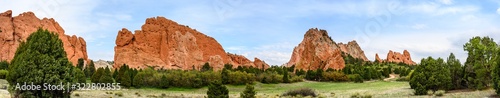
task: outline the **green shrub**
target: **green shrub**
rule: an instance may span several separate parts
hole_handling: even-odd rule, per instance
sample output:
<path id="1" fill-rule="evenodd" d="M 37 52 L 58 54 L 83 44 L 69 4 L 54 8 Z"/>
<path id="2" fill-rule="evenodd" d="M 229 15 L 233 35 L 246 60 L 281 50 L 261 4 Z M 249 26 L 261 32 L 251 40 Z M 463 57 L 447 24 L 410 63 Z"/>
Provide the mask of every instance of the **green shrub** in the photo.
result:
<path id="1" fill-rule="evenodd" d="M 358 74 L 350 74 L 352 75 L 348 75 L 349 80 L 354 81 L 356 83 L 363 83 L 364 82 L 362 77 Z"/>
<path id="2" fill-rule="evenodd" d="M 445 92 L 444 90 L 439 90 L 435 92 L 435 95 L 438 96 L 442 96 L 446 93 Z"/>
<path id="3" fill-rule="evenodd" d="M 228 76 L 229 74 L 229 79 L 228 83 L 230 84 L 239 85 L 250 83 L 252 83 L 253 82 L 255 78 L 254 74 L 246 73 L 247 72 L 236 71 L 232 72 L 234 71 L 229 71 Z"/>
<path id="4" fill-rule="evenodd" d="M 305 96 L 303 97 L 308 96 L 315 97 L 317 96 L 316 92 L 312 89 L 308 88 L 302 88 L 298 89 L 290 90 L 282 94 L 282 96 L 294 96 L 294 97 L 299 95 L 301 96 Z"/>
<path id="5" fill-rule="evenodd" d="M 349 78 L 345 74 L 341 72 L 332 71 L 330 72 L 323 72 L 323 80 L 321 81 L 334 81 L 336 82 L 349 81 Z"/>
<path id="6" fill-rule="evenodd" d="M 6 70 L 0 70 L 0 79 L 5 79 L 8 73 L 8 71 Z"/>
<path id="7" fill-rule="evenodd" d="M 123 93 L 121 92 L 116 92 L 115 95 L 121 97 L 123 96 Z"/>
<path id="8" fill-rule="evenodd" d="M 430 90 L 428 90 L 427 93 L 427 95 L 433 95 L 434 93 L 434 91 Z"/>

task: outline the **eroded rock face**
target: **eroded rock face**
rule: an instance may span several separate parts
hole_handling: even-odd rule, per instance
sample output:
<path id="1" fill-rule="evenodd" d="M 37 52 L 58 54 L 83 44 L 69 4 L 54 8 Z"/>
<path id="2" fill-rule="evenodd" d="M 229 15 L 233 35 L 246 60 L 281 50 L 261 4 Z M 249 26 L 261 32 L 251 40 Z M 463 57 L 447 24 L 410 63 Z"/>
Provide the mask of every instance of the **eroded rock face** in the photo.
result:
<path id="1" fill-rule="evenodd" d="M 387 55 L 387 59 L 383 61 L 385 62 L 389 62 L 400 63 L 400 62 L 411 65 L 415 65 L 416 63 L 413 61 L 412 61 L 410 53 L 406 50 L 403 51 L 403 54 L 402 54 L 398 52 L 394 52 L 391 50 L 390 49 Z M 376 56 L 378 56 L 377 54 Z"/>
<path id="2" fill-rule="evenodd" d="M 355 40 L 348 42 L 348 44 L 338 43 L 338 45 L 340 48 L 342 52 L 346 53 L 351 55 L 352 57 L 361 59 L 365 61 L 369 61 L 368 60 L 365 54 L 364 53 L 364 52 L 359 46 Z"/>
<path id="3" fill-rule="evenodd" d="M 54 19 L 50 18 L 50 19 L 46 18 L 40 19 L 36 17 L 34 13 L 30 12 L 26 12 L 18 15 L 19 16 L 12 17 L 12 12 L 13 11 L 9 10 L 3 13 L 0 13 L 0 51 L 3 53 L 0 53 L 0 60 L 6 60 L 10 62 L 13 58 L 18 47 L 22 41 L 26 41 L 27 38 L 40 27 L 49 31 L 54 32 L 58 34 L 63 43 L 63 46 L 67 55 L 67 58 L 71 61 L 73 65 L 77 64 L 79 58 L 83 58 L 86 62 L 88 59 L 86 48 L 86 43 L 84 39 L 80 37 L 74 35 L 70 36 L 65 34 L 65 32 L 62 28 Z"/>
<path id="4" fill-rule="evenodd" d="M 377 52 L 375 55 L 375 61 L 380 63 L 383 62 L 380 58 Z"/>
<path id="5" fill-rule="evenodd" d="M 314 29 L 309 29 L 304 36 L 303 41 L 299 45 L 295 47 L 290 60 L 285 66 L 290 66 L 295 65 L 296 68 L 308 70 L 314 70 L 320 68 L 326 69 L 330 68 L 337 69 L 342 69 L 346 66 L 344 60 L 342 56 L 342 52 L 349 54 L 356 58 L 359 58 L 367 61 L 366 57 L 361 49 L 355 41 L 352 41 L 347 44 L 341 44 L 343 43 L 336 44 L 328 35 L 327 30 L 319 30 L 316 28 Z"/>
<path id="6" fill-rule="evenodd" d="M 236 66 L 249 64 L 253 63 L 242 56 L 240 57 L 228 55 L 219 43 L 213 38 L 203 34 L 187 26 L 181 25 L 171 20 L 161 17 L 155 17 L 153 18 L 148 18 L 142 28 L 142 30 L 136 30 L 134 34 L 125 28 L 119 31 L 116 40 L 114 62 L 114 67 L 117 68 L 125 64 L 126 64 L 133 68 L 144 68 L 147 66 L 158 66 L 155 68 L 176 69 L 184 69 L 186 70 L 195 68 L 200 69 L 204 63 L 208 62 L 215 69 L 222 69 L 224 64 L 228 63 Z"/>

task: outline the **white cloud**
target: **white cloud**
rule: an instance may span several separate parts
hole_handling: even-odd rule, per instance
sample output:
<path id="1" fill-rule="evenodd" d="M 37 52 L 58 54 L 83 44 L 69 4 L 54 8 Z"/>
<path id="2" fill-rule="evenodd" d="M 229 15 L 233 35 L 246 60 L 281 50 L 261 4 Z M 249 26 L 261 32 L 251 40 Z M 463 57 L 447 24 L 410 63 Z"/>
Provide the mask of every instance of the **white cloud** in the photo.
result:
<path id="1" fill-rule="evenodd" d="M 423 24 L 416 24 L 411 27 L 414 29 L 418 29 L 416 30 L 420 29 L 424 29 L 427 28 L 427 25 Z"/>
<path id="2" fill-rule="evenodd" d="M 498 13 L 496 14 L 500 14 L 500 8 L 498 8 L 496 12 Z"/>
<path id="3" fill-rule="evenodd" d="M 452 0 L 438 0 L 439 2 L 446 5 L 450 5 L 454 3 L 453 2 Z"/>

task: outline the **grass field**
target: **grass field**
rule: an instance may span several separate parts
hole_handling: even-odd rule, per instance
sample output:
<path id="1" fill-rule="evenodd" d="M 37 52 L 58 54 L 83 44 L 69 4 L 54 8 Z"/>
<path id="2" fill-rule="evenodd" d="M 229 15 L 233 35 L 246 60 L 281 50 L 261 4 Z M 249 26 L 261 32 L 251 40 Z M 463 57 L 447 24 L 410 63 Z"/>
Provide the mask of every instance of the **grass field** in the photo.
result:
<path id="1" fill-rule="evenodd" d="M 363 83 L 341 82 L 343 83 L 327 82 L 320 82 L 307 81 L 303 82 L 286 84 L 268 84 L 256 83 L 255 86 L 258 98 L 276 98 L 284 92 L 291 89 L 304 88 L 312 88 L 318 93 L 320 97 L 331 98 L 347 98 L 355 93 L 359 93 L 363 95 L 371 95 L 375 98 L 399 98 L 416 97 L 425 98 L 436 97 L 434 96 L 413 96 L 413 91 L 409 86 L 408 82 L 386 81 L 371 81 Z M 81 98 L 111 98 L 109 97 L 118 98 L 122 97 L 125 98 L 147 98 L 154 97 L 177 98 L 202 98 L 206 95 L 207 87 L 203 87 L 205 88 L 193 89 L 174 88 L 162 89 L 151 88 L 129 89 L 124 89 L 116 91 L 99 91 L 95 90 L 85 91 L 74 91 L 72 97 Z M 447 93 L 442 97 L 449 98 L 481 98 L 490 96 L 494 94 L 494 89 L 488 89 L 489 90 Z M 236 86 L 232 85 L 227 85 L 230 92 L 230 97 L 238 97 L 240 92 L 244 91 L 245 85 Z M 4 89 L 0 89 L 0 98 L 8 98 L 9 96 L 8 92 Z M 0 80 L 1 85 L 6 85 L 6 80 Z"/>
<path id="2" fill-rule="evenodd" d="M 291 89 L 302 88 L 311 88 L 317 91 L 320 97 L 331 98 L 347 98 L 356 93 L 360 93 L 364 95 L 368 94 L 373 96 L 375 98 L 385 98 L 418 97 L 422 98 L 435 97 L 435 96 L 413 96 L 413 90 L 409 88 L 408 82 L 384 81 L 375 81 L 362 83 L 342 82 L 344 83 L 322 82 L 317 82 L 307 81 L 305 82 L 294 83 L 288 84 L 268 84 L 256 83 L 255 86 L 258 98 L 273 98 L 278 97 L 284 92 Z M 197 89 L 186 89 L 178 88 L 160 89 L 152 88 L 130 89 L 126 89 L 118 91 L 75 91 L 74 94 L 78 94 L 82 97 L 89 98 L 99 98 L 120 97 L 114 94 L 116 93 L 122 93 L 124 97 L 134 98 L 141 97 L 146 97 L 189 98 L 202 98 L 206 95 L 207 87 Z M 447 93 L 442 97 L 449 98 L 475 98 L 486 97 L 490 96 L 494 94 L 494 89 L 487 89 L 489 90 L 477 91 L 473 91 L 453 93 Z M 230 97 L 238 97 L 240 92 L 244 90 L 245 86 L 243 85 L 239 86 L 227 85 L 230 92 Z M 112 92 L 113 94 L 106 94 L 106 92 Z"/>

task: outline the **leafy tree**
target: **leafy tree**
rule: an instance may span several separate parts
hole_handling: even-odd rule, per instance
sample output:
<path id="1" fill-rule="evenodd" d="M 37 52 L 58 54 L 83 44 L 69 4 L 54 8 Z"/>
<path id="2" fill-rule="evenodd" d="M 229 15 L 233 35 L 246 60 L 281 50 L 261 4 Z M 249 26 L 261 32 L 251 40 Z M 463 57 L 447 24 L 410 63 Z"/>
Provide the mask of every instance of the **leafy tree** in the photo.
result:
<path id="1" fill-rule="evenodd" d="M 497 59 L 497 63 L 494 67 L 494 70 L 492 74 L 493 80 L 493 87 L 496 91 L 496 94 L 499 95 L 500 95 L 500 57 L 495 58 Z M 500 51 L 497 51 L 497 56 L 500 56 Z"/>
<path id="2" fill-rule="evenodd" d="M 118 83 L 122 83 L 120 84 L 125 87 L 130 87 L 132 84 L 132 80 L 130 76 L 132 72 L 131 70 L 129 70 L 125 71 L 125 72 L 122 78 L 121 77 L 121 82 Z"/>
<path id="3" fill-rule="evenodd" d="M 256 98 L 256 93 L 253 86 L 250 84 L 246 84 L 245 90 L 241 93 L 240 94 L 240 98 Z"/>
<path id="4" fill-rule="evenodd" d="M 208 98 L 229 98 L 228 92 L 229 94 L 229 92 L 226 86 L 224 86 L 221 82 L 215 81 L 209 85 L 207 93 Z"/>
<path id="5" fill-rule="evenodd" d="M 213 70 L 211 66 L 210 66 L 208 62 L 206 62 L 202 67 L 201 71 L 206 71 Z"/>
<path id="6" fill-rule="evenodd" d="M 304 75 L 307 73 L 302 69 L 298 69 L 295 71 L 295 75 L 299 76 Z"/>
<path id="7" fill-rule="evenodd" d="M 85 66 L 85 71 L 84 71 L 87 78 L 89 78 L 94 74 L 96 70 L 94 64 L 92 60 L 91 59 L 89 64 L 87 64 L 86 68 Z"/>
<path id="8" fill-rule="evenodd" d="M 98 68 L 96 72 L 92 75 L 91 80 L 93 83 L 98 83 L 102 75 L 106 73 L 105 72 L 103 68 Z"/>
<path id="9" fill-rule="evenodd" d="M 83 58 L 79 58 L 78 60 L 77 67 L 78 68 L 81 70 L 83 70 L 84 66 L 84 59 Z"/>
<path id="10" fill-rule="evenodd" d="M 4 69 L 8 69 L 9 63 L 6 61 L 0 61 L 0 70 Z"/>
<path id="11" fill-rule="evenodd" d="M 47 30 L 43 30 L 40 28 L 29 36 L 26 41 L 22 42 L 17 49 L 9 67 L 9 73 L 7 77 L 7 81 L 9 82 L 9 92 L 15 97 L 29 97 L 27 98 L 36 97 L 48 98 L 57 97 L 70 97 L 70 95 L 73 90 L 65 86 L 63 88 L 66 90 L 23 90 L 15 89 L 17 84 L 28 83 L 33 83 L 33 85 L 43 85 L 44 83 L 57 85 L 61 83 L 66 86 L 69 83 L 76 83 L 78 80 L 72 75 L 74 75 L 72 63 L 68 59 L 66 53 L 64 50 L 62 41 L 61 41 L 56 33 L 50 32 Z"/>
<path id="12" fill-rule="evenodd" d="M 476 36 L 469 40 L 464 46 L 464 50 L 468 52 L 468 55 L 467 60 L 465 63 L 465 77 L 467 80 L 467 86 L 470 88 L 478 89 L 482 89 L 486 88 L 486 86 L 492 82 L 491 71 L 492 73 L 493 65 L 497 62 L 493 59 L 496 57 L 496 53 L 498 45 L 494 42 L 492 38 L 486 37 L 482 37 Z"/>

